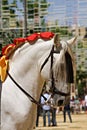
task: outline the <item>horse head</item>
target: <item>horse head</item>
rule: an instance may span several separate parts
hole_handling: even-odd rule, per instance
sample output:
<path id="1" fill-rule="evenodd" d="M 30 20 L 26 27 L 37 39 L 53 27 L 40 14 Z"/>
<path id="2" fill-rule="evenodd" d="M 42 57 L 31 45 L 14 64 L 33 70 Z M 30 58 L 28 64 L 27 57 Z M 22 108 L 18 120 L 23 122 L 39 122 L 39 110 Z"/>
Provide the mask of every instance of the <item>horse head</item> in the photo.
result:
<path id="1" fill-rule="evenodd" d="M 64 93 L 59 93 L 55 96 L 57 96 L 56 104 L 61 105 L 64 101 L 66 96 L 69 97 L 70 97 L 70 83 L 74 83 L 74 79 L 76 74 L 76 69 L 74 56 L 73 52 L 71 48 L 75 42 L 77 38 L 78 37 L 75 37 L 71 39 L 66 41 L 60 41 L 60 44 L 58 41 L 60 40 L 55 40 L 56 42 L 54 43 L 58 44 L 57 51 L 61 52 L 60 53 L 59 58 L 57 58 L 57 60 L 55 64 L 53 70 L 54 68 L 54 77 L 58 77 L 57 78 L 56 86 L 58 90 L 59 91 Z M 59 39 L 57 36 L 54 38 Z"/>
<path id="2" fill-rule="evenodd" d="M 54 88 L 55 89 L 53 93 L 56 94 L 57 94 L 57 99 L 56 103 L 57 105 L 60 100 L 62 100 L 62 101 L 66 98 L 63 96 L 70 96 L 70 85 L 69 87 L 68 83 L 74 83 L 75 71 L 76 73 L 75 62 L 73 52 L 71 48 L 72 46 L 75 42 L 77 38 L 78 37 L 75 37 L 69 40 L 65 41 L 60 41 L 58 34 L 56 34 L 54 38 L 54 50 L 52 51 L 53 55 L 53 67 L 50 74 L 53 72 L 53 76 L 55 77 L 48 76 L 50 77 L 48 81 L 47 86 L 48 92 L 50 88 L 52 92 Z M 53 82 L 55 83 L 52 83 Z"/>
<path id="3" fill-rule="evenodd" d="M 58 34 L 56 34 L 53 41 L 54 49 L 50 51 L 52 52 L 50 54 L 45 61 L 44 63 L 44 59 L 41 59 L 43 64 L 42 63 L 42 68 L 43 68 L 41 72 L 43 76 L 44 74 L 45 76 L 43 77 L 47 77 L 46 79 L 52 80 L 51 73 L 53 70 L 53 73 L 54 79 L 57 84 L 58 87 L 61 86 L 61 84 L 68 83 L 72 83 L 74 82 L 75 68 L 75 62 L 73 52 L 71 48 L 74 43 L 75 43 L 76 39 L 76 37 L 73 38 L 69 40 L 65 41 L 60 41 L 59 38 Z M 51 61 L 51 55 L 53 55 L 53 61 Z M 51 62 L 53 62 L 52 68 L 50 68 L 51 64 L 50 66 Z M 64 86 L 62 84 L 62 87 L 61 88 Z M 51 69 L 51 72 L 48 72 L 50 71 Z M 47 63 L 46 61 L 47 59 Z M 43 66 L 44 64 L 44 68 Z M 47 69 L 48 71 L 46 71 Z"/>
<path id="4" fill-rule="evenodd" d="M 54 68 L 53 68 L 55 72 L 54 73 L 55 77 L 59 78 L 56 80 L 62 80 L 60 81 L 66 80 L 67 83 L 73 83 L 74 81 L 73 82 L 74 74 L 73 76 L 74 66 L 75 68 L 74 64 L 75 66 L 74 62 L 75 64 L 74 57 L 73 53 L 71 49 L 71 48 L 74 43 L 75 43 L 76 39 L 76 37 L 75 37 L 71 39 L 66 41 L 60 41 L 60 43 L 57 42 L 57 40 L 56 40 L 56 44 L 58 44 L 58 46 L 56 47 L 59 52 L 59 54 L 54 65 Z M 55 38 L 58 39 L 57 35 Z M 55 39 L 54 40 L 55 42 Z"/>

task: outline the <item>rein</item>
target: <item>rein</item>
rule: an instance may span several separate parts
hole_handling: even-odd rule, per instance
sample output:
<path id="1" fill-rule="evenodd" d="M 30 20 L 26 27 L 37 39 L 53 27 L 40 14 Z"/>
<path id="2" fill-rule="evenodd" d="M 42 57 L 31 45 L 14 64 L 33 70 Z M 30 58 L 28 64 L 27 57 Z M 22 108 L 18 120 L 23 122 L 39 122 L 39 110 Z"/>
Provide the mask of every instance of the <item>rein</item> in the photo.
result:
<path id="1" fill-rule="evenodd" d="M 55 88 L 55 84 L 54 80 L 53 69 L 52 70 L 53 64 L 53 58 L 54 48 L 54 44 L 53 46 L 50 53 L 46 59 L 45 60 L 41 67 L 40 72 L 41 72 L 43 68 L 51 56 L 51 64 L 50 68 L 51 76 L 51 80 L 52 92 L 53 93 Z"/>
<path id="2" fill-rule="evenodd" d="M 46 64 L 50 57 L 51 56 L 53 55 L 54 48 L 54 44 L 53 46 L 50 53 L 46 59 L 45 60 L 41 67 L 40 72 L 41 72 L 45 64 Z"/>
<path id="3" fill-rule="evenodd" d="M 10 78 L 16 85 L 26 96 L 30 99 L 30 101 L 38 105 L 39 106 L 41 106 L 41 104 L 36 100 L 27 92 L 22 88 L 23 87 L 19 85 L 13 78 L 7 70 L 7 73 Z"/>

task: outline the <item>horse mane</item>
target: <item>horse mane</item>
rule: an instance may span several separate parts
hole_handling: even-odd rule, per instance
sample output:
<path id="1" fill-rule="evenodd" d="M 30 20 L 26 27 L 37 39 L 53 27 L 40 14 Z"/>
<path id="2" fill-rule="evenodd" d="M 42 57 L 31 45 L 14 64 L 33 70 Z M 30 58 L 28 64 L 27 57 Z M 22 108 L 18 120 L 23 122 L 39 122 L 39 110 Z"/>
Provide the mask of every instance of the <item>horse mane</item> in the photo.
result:
<path id="1" fill-rule="evenodd" d="M 13 48 L 6 54 L 6 58 L 9 59 L 12 54 L 20 47 L 26 43 L 24 42 L 19 44 L 18 44 Z"/>
<path id="2" fill-rule="evenodd" d="M 39 39 L 41 39 L 45 41 L 51 40 L 54 36 L 54 33 L 50 32 L 42 32 L 40 33 L 35 33 L 28 36 L 24 38 L 18 38 L 14 39 L 14 43 L 16 46 L 9 51 L 7 55 L 6 53 L 6 58 L 8 58 L 20 47 L 27 41 L 28 42 L 31 44 L 37 43 L 35 42 Z M 16 44 L 17 43 L 19 44 Z"/>

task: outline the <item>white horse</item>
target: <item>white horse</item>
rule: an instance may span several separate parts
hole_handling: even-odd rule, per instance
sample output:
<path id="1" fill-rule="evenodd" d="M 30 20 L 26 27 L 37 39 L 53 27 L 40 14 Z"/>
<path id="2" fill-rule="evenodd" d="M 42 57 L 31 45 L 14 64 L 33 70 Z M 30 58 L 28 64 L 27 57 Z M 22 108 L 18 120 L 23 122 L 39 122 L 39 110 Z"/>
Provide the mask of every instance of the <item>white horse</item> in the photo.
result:
<path id="1" fill-rule="evenodd" d="M 8 75 L 6 79 L 3 83 L 2 85 L 1 104 L 1 130 L 33 130 L 33 126 L 35 126 L 37 104 L 31 102 L 30 98 L 21 90 L 18 88 L 17 83 L 24 90 L 37 101 L 38 101 L 42 90 L 43 85 L 45 80 L 47 80 L 51 78 L 50 75 L 51 71 L 50 69 L 51 59 L 50 52 L 54 53 L 53 54 L 53 64 L 52 69 L 54 73 L 54 78 L 59 82 L 65 79 L 66 76 L 64 68 L 67 68 L 66 65 L 65 53 L 68 52 L 70 55 L 72 60 L 73 58 L 73 54 L 70 48 L 71 45 L 75 42 L 76 38 L 71 38 L 73 39 L 66 41 L 68 42 L 62 41 L 61 40 L 59 47 L 54 47 L 55 51 L 51 51 L 54 44 L 54 42 L 55 40 L 57 45 L 57 37 L 55 37 L 48 41 L 43 41 L 42 39 L 38 39 L 36 43 L 34 45 L 30 45 L 28 42 L 24 44 L 20 47 L 10 56 L 9 63 L 9 73 L 15 81 L 16 82 L 13 81 L 9 75 Z M 48 57 L 48 59 L 46 63 L 44 63 L 45 61 Z M 44 64 L 44 66 L 42 68 L 43 62 Z M 56 50 L 56 54 L 55 52 Z"/>

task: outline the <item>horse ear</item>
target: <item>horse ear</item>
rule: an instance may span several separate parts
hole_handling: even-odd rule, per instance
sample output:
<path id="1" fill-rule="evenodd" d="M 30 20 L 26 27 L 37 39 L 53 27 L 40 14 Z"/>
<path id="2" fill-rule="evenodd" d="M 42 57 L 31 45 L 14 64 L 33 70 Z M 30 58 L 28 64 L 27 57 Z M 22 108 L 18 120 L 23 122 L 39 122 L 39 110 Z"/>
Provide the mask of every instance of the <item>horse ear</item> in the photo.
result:
<path id="1" fill-rule="evenodd" d="M 56 45 L 60 43 L 60 39 L 59 34 L 56 34 L 54 38 L 54 44 Z"/>
<path id="2" fill-rule="evenodd" d="M 68 45 L 69 44 L 70 45 L 74 44 L 77 38 L 77 36 L 75 37 L 71 38 L 73 39 L 67 40 Z"/>

